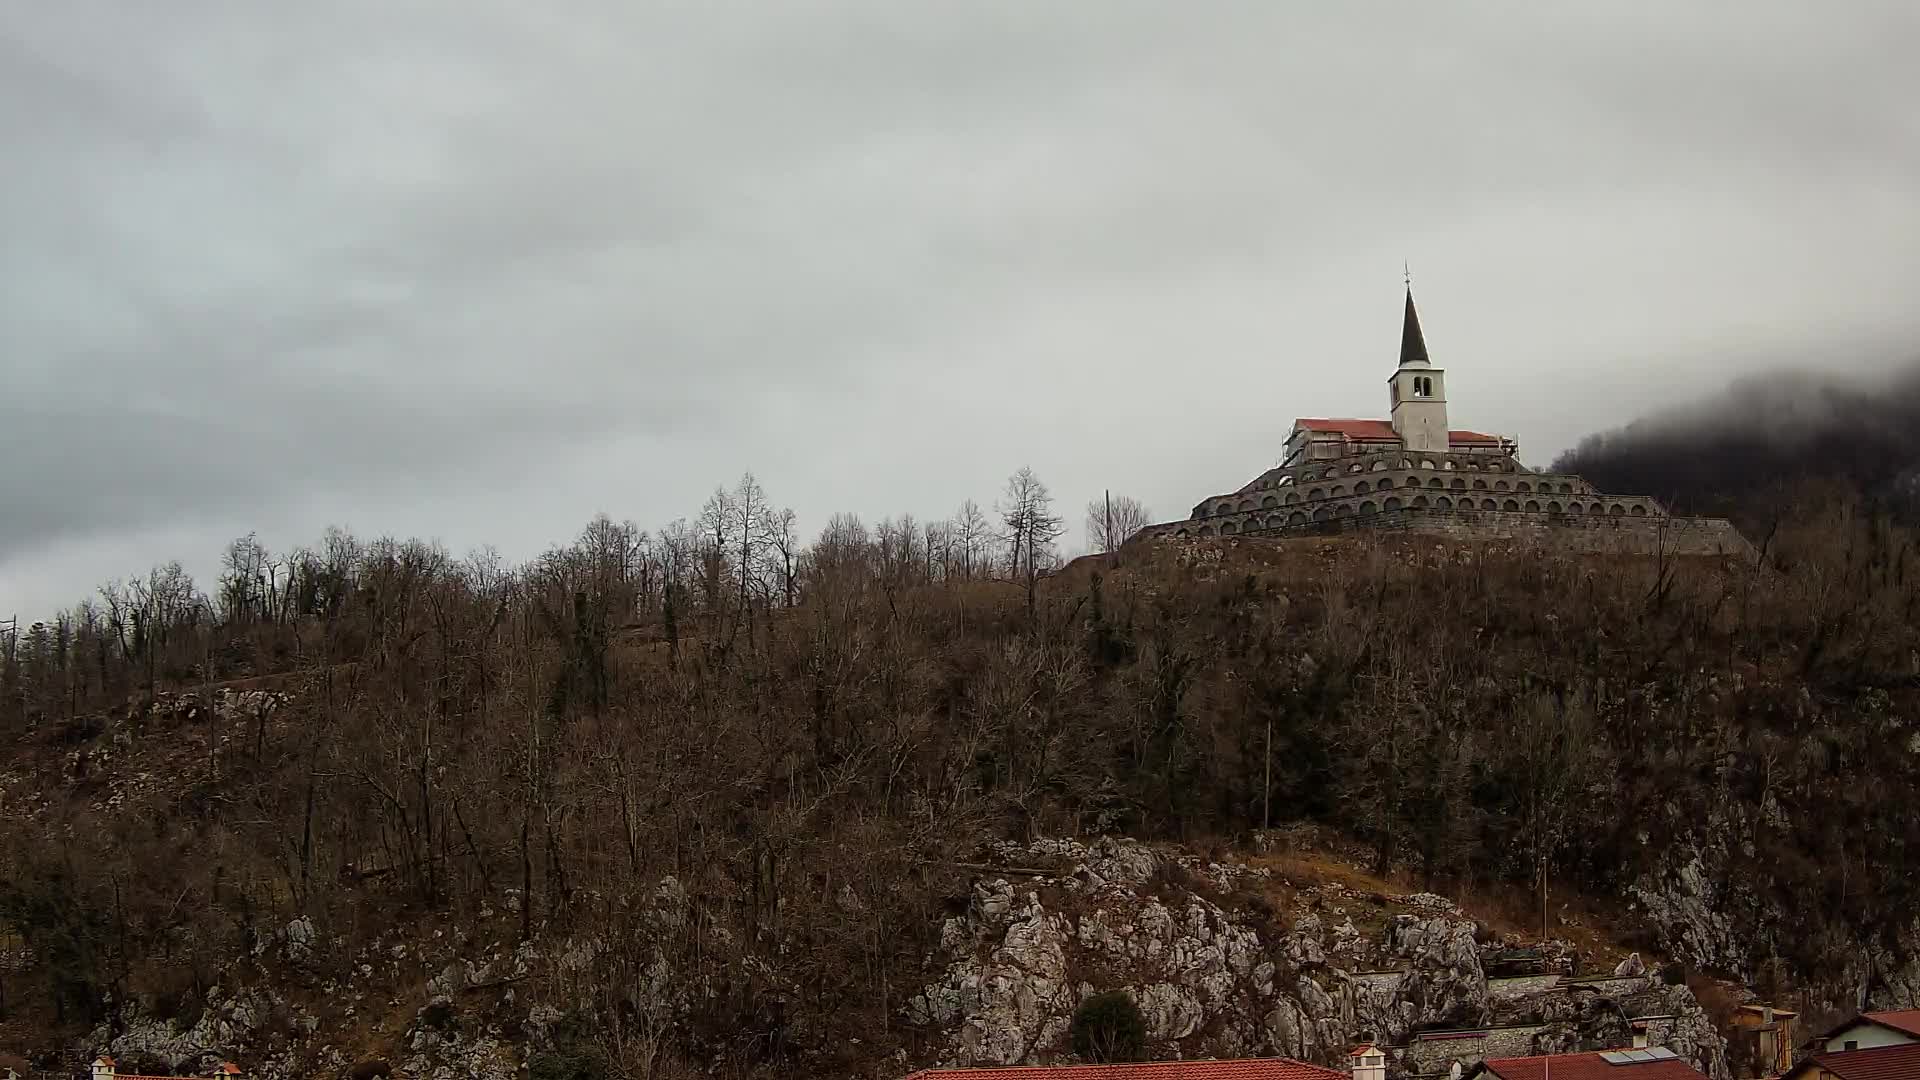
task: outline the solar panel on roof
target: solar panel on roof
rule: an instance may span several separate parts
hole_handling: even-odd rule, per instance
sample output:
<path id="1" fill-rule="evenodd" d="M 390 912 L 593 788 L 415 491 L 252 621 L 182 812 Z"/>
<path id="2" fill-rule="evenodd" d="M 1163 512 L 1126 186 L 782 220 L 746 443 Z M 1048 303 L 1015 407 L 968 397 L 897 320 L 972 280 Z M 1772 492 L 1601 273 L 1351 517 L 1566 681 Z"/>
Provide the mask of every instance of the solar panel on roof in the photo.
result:
<path id="1" fill-rule="evenodd" d="M 1677 1059 L 1677 1055 L 1664 1048 L 1648 1048 L 1603 1052 L 1598 1056 L 1609 1065 L 1627 1065 Z"/>

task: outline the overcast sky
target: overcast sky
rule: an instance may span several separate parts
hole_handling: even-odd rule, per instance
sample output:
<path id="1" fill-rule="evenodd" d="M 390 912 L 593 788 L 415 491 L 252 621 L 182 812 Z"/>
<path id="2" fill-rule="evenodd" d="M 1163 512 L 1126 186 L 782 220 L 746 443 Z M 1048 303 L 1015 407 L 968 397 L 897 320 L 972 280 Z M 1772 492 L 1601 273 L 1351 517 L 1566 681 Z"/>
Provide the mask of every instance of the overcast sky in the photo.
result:
<path id="1" fill-rule="evenodd" d="M 651 526 L 695 512 L 710 489 L 750 469 L 814 531 L 833 510 L 941 517 L 969 495 L 989 504 L 1011 469 L 1032 464 L 1071 513 L 1108 486 L 1170 518 L 1272 465 L 1295 415 L 1382 415 L 1400 327 L 1401 263 L 1410 262 L 1431 352 L 1446 367 L 1455 425 L 1512 434 L 1536 466 L 1589 432 L 1720 386 L 1747 365 L 1860 370 L 1914 355 L 1920 275 L 1920 6 L 1895 3 L 1031 3 L 695 3 L 336 0 L 314 3 L 24 1 L 0 6 L 0 612 L 32 617 L 169 557 L 205 574 L 226 540 L 253 529 L 275 549 L 313 540 L 328 523 L 529 557 L 602 511 Z"/>

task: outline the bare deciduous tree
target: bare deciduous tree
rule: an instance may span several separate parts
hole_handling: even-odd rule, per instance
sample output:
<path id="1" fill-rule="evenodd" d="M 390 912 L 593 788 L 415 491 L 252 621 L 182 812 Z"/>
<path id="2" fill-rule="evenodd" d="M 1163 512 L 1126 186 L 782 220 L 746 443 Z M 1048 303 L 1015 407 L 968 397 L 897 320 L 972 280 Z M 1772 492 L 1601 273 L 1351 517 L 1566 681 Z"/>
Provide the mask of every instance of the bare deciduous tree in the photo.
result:
<path id="1" fill-rule="evenodd" d="M 961 506 L 953 519 L 952 530 L 961 580 L 971 580 L 985 569 L 990 562 L 990 549 L 993 539 L 992 527 L 984 512 L 974 500 L 968 499 Z"/>
<path id="2" fill-rule="evenodd" d="M 1035 606 L 1038 576 L 1043 559 L 1050 562 L 1053 555 L 1053 544 L 1064 530 L 1064 520 L 1052 511 L 1053 500 L 1050 492 L 1030 467 L 1023 466 L 1009 477 L 999 508 L 1008 545 L 1010 576 L 1024 583 L 1028 614 L 1032 615 Z"/>
<path id="3" fill-rule="evenodd" d="M 1110 495 L 1088 502 L 1085 524 L 1089 545 L 1094 552 L 1103 553 L 1115 551 L 1137 532 L 1150 523 L 1150 511 L 1136 499 L 1125 495 Z"/>

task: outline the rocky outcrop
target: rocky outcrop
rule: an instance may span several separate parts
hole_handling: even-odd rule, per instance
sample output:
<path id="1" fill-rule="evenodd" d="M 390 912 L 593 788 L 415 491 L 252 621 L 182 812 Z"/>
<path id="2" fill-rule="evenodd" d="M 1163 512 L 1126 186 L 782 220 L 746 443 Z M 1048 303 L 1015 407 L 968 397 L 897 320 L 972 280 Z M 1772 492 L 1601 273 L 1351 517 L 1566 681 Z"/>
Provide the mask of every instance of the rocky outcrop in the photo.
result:
<path id="1" fill-rule="evenodd" d="M 1920 918 L 1916 918 L 1894 933 L 1892 946 L 1879 942 L 1870 942 L 1867 946 L 1867 959 L 1870 976 L 1865 1003 L 1873 1008 L 1890 1010 L 1920 1008 Z"/>
<path id="2" fill-rule="evenodd" d="M 1520 1052 L 1578 1048 L 1604 1036 L 1616 1046 L 1628 1040 L 1624 1017 L 1649 1012 L 1676 1015 L 1673 1049 L 1725 1080 L 1724 1046 L 1686 987 L 1662 987 L 1640 972 L 1572 987 L 1552 978 L 1527 993 L 1494 999 L 1484 970 L 1477 927 L 1448 902 L 1430 894 L 1390 898 L 1396 911 L 1370 933 L 1356 925 L 1347 906 L 1359 896 L 1327 886 L 1320 905 L 1281 929 L 1255 912 L 1229 909 L 1217 895 L 1265 872 L 1242 867 L 1180 862 L 1194 886 L 1169 885 L 1159 856 L 1145 846 L 1110 839 L 1090 846 L 1058 840 L 998 852 L 1010 864 L 1029 865 L 1048 857 L 1067 864 L 1055 875 L 985 876 L 975 884 L 967 912 L 943 925 L 939 974 L 908 1002 L 905 1017 L 940 1034 L 943 1064 L 1010 1065 L 1067 1058 L 1072 1014 L 1092 993 L 1121 988 L 1140 1006 L 1157 1056 L 1282 1055 L 1334 1063 L 1358 1039 L 1400 1046 L 1421 1030 L 1488 1026 L 1527 1016 Z M 1654 996 L 1627 1006 L 1614 998 L 1625 994 Z"/>
<path id="3" fill-rule="evenodd" d="M 1360 1039 L 1394 1047 L 1394 1075 L 1438 1073 L 1483 1054 L 1552 1052 L 1627 1043 L 1631 1016 L 1671 1016 L 1656 1038 L 1719 1080 L 1727 1077 L 1724 1044 L 1687 987 L 1662 984 L 1635 955 L 1602 977 L 1570 979 L 1550 962 L 1565 942 L 1533 950 L 1549 973 L 1488 981 L 1486 962 L 1509 949 L 1436 894 L 1388 896 L 1330 884 L 1280 883 L 1261 867 L 1163 853 L 1130 840 L 1004 845 L 994 853 L 1007 870 L 977 877 L 962 912 L 944 921 L 928 977 L 901 1012 L 931 1038 L 933 1064 L 1013 1065 L 1066 1059 L 1075 1009 L 1094 992 L 1122 989 L 1141 1007 L 1155 1057 L 1282 1055 L 1334 1064 Z M 118 1033 L 101 1028 L 87 1046 L 192 1072 L 222 1058 L 245 1059 L 252 1074 L 270 1080 L 314 1070 L 344 1073 L 372 1046 L 408 1078 L 512 1080 L 543 1054 L 563 1052 L 563 1017 L 601 1001 L 600 988 L 621 987 L 615 1006 L 648 1030 L 667 1031 L 737 978 L 783 986 L 776 961 L 756 958 L 731 973 L 701 970 L 670 944 L 694 921 L 687 891 L 671 878 L 636 902 L 618 938 L 595 934 L 502 946 L 519 920 L 509 913 L 486 942 L 489 908 L 478 927 L 396 929 L 352 952 L 305 916 L 261 937 L 251 961 L 282 979 L 248 984 L 302 989 L 329 1005 L 308 1016 L 270 989 L 210 993 L 191 1023 L 161 1020 L 129 1002 Z M 1911 986 L 1890 952 L 1885 965 L 1863 955 L 1862 977 L 1886 986 Z M 1421 1042 L 1425 1031 L 1482 1029 L 1484 1038 Z M 346 1029 L 367 1031 L 373 1040 L 347 1048 L 338 1039 Z M 848 890 L 837 902 L 857 907 L 863 899 Z"/>
<path id="4" fill-rule="evenodd" d="M 194 1022 L 184 1025 L 175 1019 L 159 1017 L 137 1002 L 128 1002 L 122 1012 L 119 1032 L 105 1026 L 96 1029 L 88 1039 L 93 1052 L 106 1052 L 118 1057 L 162 1063 L 169 1069 L 198 1075 L 225 1059 L 241 1056 L 242 1049 L 252 1045 L 270 1017 L 287 1014 L 286 1003 L 261 990 L 245 990 L 230 994 L 217 985 L 206 992 L 203 1006 Z M 310 1016 L 291 1016 L 294 1026 L 311 1032 L 314 1021 Z"/>
<path id="5" fill-rule="evenodd" d="M 1632 886 L 1631 893 L 1656 928 L 1668 953 L 1690 965 L 1745 975 L 1752 938 L 1736 930 L 1737 913 L 1753 906 L 1737 895 L 1727 876 L 1710 868 L 1711 854 L 1694 850 L 1683 858 L 1675 857 L 1656 872 L 1643 877 Z"/>
<path id="6" fill-rule="evenodd" d="M 1703 828 L 1679 827 L 1650 871 L 1640 876 L 1628 890 L 1636 907 L 1645 914 L 1665 951 L 1690 969 L 1710 971 L 1750 983 L 1764 958 L 1811 951 L 1827 958 L 1807 974 L 1801 989 L 1815 1012 L 1838 1014 L 1869 1008 L 1893 1009 L 1920 1007 L 1920 919 L 1870 937 L 1827 916 L 1817 903 L 1787 907 L 1760 895 L 1768 883 L 1763 854 L 1751 837 L 1771 834 L 1789 820 L 1777 801 L 1769 799 L 1755 812 L 1727 802 L 1710 811 Z M 1678 805 L 1665 808 L 1670 824 L 1689 819 Z"/>

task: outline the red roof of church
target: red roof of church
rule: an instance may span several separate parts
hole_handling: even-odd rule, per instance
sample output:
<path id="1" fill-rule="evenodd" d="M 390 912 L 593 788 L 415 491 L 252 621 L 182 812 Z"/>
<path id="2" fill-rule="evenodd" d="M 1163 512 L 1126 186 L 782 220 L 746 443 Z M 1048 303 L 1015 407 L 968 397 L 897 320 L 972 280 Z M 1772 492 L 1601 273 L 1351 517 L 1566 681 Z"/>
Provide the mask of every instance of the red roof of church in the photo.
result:
<path id="1" fill-rule="evenodd" d="M 1909 1080 L 1920 1075 L 1920 1042 L 1858 1050 L 1815 1054 L 1812 1060 L 1820 1069 L 1840 1080 Z M 1805 1069 L 1796 1069 L 1794 1075 L 1804 1074 Z"/>
<path id="2" fill-rule="evenodd" d="M 1613 1063 L 1606 1061 L 1599 1052 L 1493 1059 L 1484 1062 L 1486 1072 L 1503 1080 L 1705 1080 L 1705 1076 L 1683 1060 L 1672 1058 L 1662 1060 Z"/>
<path id="3" fill-rule="evenodd" d="M 1392 427 L 1391 421 L 1374 419 L 1326 418 L 1301 418 L 1295 420 L 1295 427 L 1313 431 L 1337 433 L 1354 440 L 1398 441 L 1399 437 Z M 1449 442 L 1467 444 L 1497 444 L 1502 440 L 1498 436 L 1464 430 L 1450 430 Z"/>
<path id="4" fill-rule="evenodd" d="M 906 1080 L 1349 1080 L 1347 1073 L 1283 1058 L 1157 1062 L 1128 1064 L 946 1069 L 925 1070 L 911 1074 Z"/>

